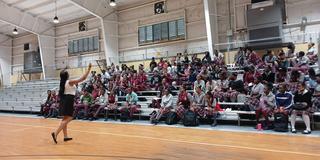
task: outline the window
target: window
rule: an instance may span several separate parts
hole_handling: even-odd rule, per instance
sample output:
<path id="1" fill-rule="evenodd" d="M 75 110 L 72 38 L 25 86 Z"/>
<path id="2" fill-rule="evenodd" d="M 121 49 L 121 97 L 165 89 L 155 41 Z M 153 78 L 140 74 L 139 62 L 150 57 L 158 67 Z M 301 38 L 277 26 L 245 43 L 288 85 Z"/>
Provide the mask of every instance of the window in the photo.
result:
<path id="1" fill-rule="evenodd" d="M 84 52 L 83 49 L 83 41 L 84 43 L 83 39 L 79 39 L 81 40 L 78 40 L 79 50 L 79 52 Z"/>
<path id="2" fill-rule="evenodd" d="M 139 43 L 144 43 L 146 39 L 145 40 L 146 34 L 145 29 L 147 28 L 145 27 L 139 27 Z"/>
<path id="3" fill-rule="evenodd" d="M 83 44 L 84 42 L 83 46 L 83 50 L 84 52 L 88 52 L 89 51 L 88 44 L 88 38 L 84 38 L 83 40 L 84 40 Z"/>
<path id="4" fill-rule="evenodd" d="M 171 39 L 175 39 L 177 36 L 176 21 L 172 21 L 170 22 L 169 23 L 169 38 Z"/>
<path id="5" fill-rule="evenodd" d="M 181 19 L 177 21 L 177 35 L 180 37 L 184 37 L 185 35 L 185 24 L 184 19 Z"/>
<path id="6" fill-rule="evenodd" d="M 147 26 L 146 29 L 146 42 L 150 42 L 153 41 L 153 30 L 152 26 Z"/>
<path id="7" fill-rule="evenodd" d="M 73 53 L 73 41 L 69 41 L 68 44 L 68 53 Z"/>
<path id="8" fill-rule="evenodd" d="M 155 24 L 157 25 L 153 25 L 153 41 L 160 41 L 161 39 L 161 24 Z"/>
<path id="9" fill-rule="evenodd" d="M 99 48 L 99 38 L 100 37 L 96 36 L 94 38 L 94 48 L 93 46 L 94 50 L 98 50 Z"/>
<path id="10" fill-rule="evenodd" d="M 92 37 L 88 37 L 76 40 L 72 40 L 68 41 L 68 52 L 69 54 L 78 53 L 83 53 L 87 52 L 98 51 L 99 49 L 100 44 L 99 40 L 99 36 L 94 36 Z"/>
<path id="11" fill-rule="evenodd" d="M 89 51 L 93 51 L 94 49 L 94 39 L 95 38 L 91 37 L 89 39 L 88 45 L 89 43 Z"/>
<path id="12" fill-rule="evenodd" d="M 152 42 L 151 44 L 168 41 L 184 39 L 185 37 L 185 20 L 183 19 L 180 19 L 171 21 L 167 22 L 164 22 L 147 26 L 143 26 L 138 28 L 138 37 L 139 43 L 140 45 L 149 44 Z"/>
<path id="13" fill-rule="evenodd" d="M 73 43 L 73 50 L 74 52 L 72 53 L 78 53 L 79 51 L 78 44 L 78 40 L 74 40 Z"/>
<path id="14" fill-rule="evenodd" d="M 164 22 L 166 23 L 162 23 L 161 26 L 161 39 L 164 40 L 168 40 L 168 22 Z"/>

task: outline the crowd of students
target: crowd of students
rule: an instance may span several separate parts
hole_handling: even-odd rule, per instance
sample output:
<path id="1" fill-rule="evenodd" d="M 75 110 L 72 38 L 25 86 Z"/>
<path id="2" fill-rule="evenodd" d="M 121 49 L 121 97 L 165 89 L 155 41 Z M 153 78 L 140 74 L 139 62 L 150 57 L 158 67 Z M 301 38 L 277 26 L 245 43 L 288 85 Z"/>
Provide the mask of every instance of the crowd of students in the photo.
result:
<path id="1" fill-rule="evenodd" d="M 228 70 L 224 62 L 224 56 L 216 50 L 211 57 L 208 51 L 201 60 L 196 54 L 191 56 L 178 53 L 177 56 L 165 60 L 161 57 L 158 63 L 153 57 L 148 70 L 141 64 L 136 71 L 134 67 L 127 67 L 124 63 L 121 67 L 113 64 L 100 74 L 93 71 L 86 82 L 78 86 L 74 117 L 80 117 L 85 119 L 96 120 L 103 111 L 110 112 L 129 112 L 129 119 L 133 119 L 133 114 L 139 111 L 140 106 L 138 100 L 137 92 L 142 91 L 151 90 L 160 91 L 158 98 L 162 100 L 153 102 L 153 107 L 158 108 L 151 116 L 152 122 L 156 124 L 164 116 L 173 111 L 176 113 L 179 119 L 184 119 L 184 114 L 188 111 L 194 112 L 199 118 L 212 120 L 212 125 L 216 126 L 216 119 L 219 115 L 219 102 L 245 102 L 247 110 L 251 110 L 256 112 L 256 120 L 257 124 L 261 123 L 260 118 L 265 118 L 264 129 L 272 128 L 272 124 L 268 119 L 275 113 L 280 113 L 291 116 L 291 131 L 296 134 L 295 123 L 297 115 L 302 115 L 306 128 L 302 133 L 311 134 L 310 121 L 309 115 L 313 112 L 317 111 L 320 103 L 320 77 L 311 66 L 317 62 L 317 54 L 314 44 L 310 43 L 307 52 L 300 51 L 295 53 L 294 44 L 290 43 L 288 46 L 288 53 L 281 50 L 275 55 L 274 51 L 269 50 L 261 57 L 254 51 L 250 48 L 240 48 L 235 58 L 235 65 L 244 70 L 243 76 L 239 71 Z M 48 93 L 48 100 L 42 105 L 41 113 L 47 117 L 55 116 L 58 110 L 59 102 L 54 91 Z M 177 101 L 173 102 L 172 90 L 179 90 Z M 125 104 L 118 103 L 118 96 L 125 96 Z M 187 89 L 192 90 L 190 93 Z"/>

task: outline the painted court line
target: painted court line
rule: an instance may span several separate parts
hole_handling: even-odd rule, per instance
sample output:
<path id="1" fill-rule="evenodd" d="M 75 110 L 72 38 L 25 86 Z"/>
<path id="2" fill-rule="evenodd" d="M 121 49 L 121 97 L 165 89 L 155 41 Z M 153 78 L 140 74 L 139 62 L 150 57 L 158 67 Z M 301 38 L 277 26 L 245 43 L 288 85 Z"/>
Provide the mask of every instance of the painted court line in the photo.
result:
<path id="1" fill-rule="evenodd" d="M 159 127 L 174 128 L 186 128 L 196 130 L 218 131 L 228 132 L 243 133 L 263 134 L 270 135 L 292 136 L 305 137 L 320 137 L 320 135 L 314 132 L 312 132 L 314 133 L 309 135 L 297 134 L 286 133 L 276 132 L 267 132 L 269 131 L 258 132 L 254 130 L 243 130 L 227 128 L 219 128 L 219 126 L 215 128 L 209 127 L 191 127 L 191 128 L 179 125 L 171 125 L 159 124 L 155 126 L 155 125 L 148 123 L 136 122 L 132 123 L 128 122 L 110 121 L 93 121 L 92 123 L 112 124 L 123 125 L 128 125 L 147 126 Z M 7 114 L 1 114 L 0 112 L 0 117 L 2 116 L 20 118 L 26 118 L 39 119 L 43 119 L 42 117 L 34 116 L 26 116 Z M 55 119 L 49 118 L 49 120 L 58 121 L 62 121 L 59 119 Z M 83 120 L 75 120 L 78 122 L 87 122 L 89 121 Z"/>
<path id="2" fill-rule="evenodd" d="M 292 154 L 308 156 L 320 157 L 320 154 L 311 153 L 299 152 L 290 151 L 276 150 L 264 148 L 247 147 L 241 146 L 232 145 L 218 144 L 208 143 L 200 142 L 196 142 L 180 140 L 176 140 L 170 139 L 160 138 L 145 136 L 141 136 L 122 134 L 117 134 L 105 132 L 101 132 L 85 131 L 81 130 L 69 129 L 70 130 L 83 133 L 97 134 L 104 135 L 109 135 L 116 136 L 133 138 L 137 138 L 146 139 L 163 141 L 179 143 L 184 143 L 188 144 L 201 145 L 217 147 L 233 148 L 238 149 L 251 150 L 267 152 L 282 153 L 288 154 Z M 0 122 L 0 124 L 18 126 L 32 127 L 41 128 L 54 129 L 54 127 L 50 127 L 35 125 L 20 124 L 12 123 Z"/>

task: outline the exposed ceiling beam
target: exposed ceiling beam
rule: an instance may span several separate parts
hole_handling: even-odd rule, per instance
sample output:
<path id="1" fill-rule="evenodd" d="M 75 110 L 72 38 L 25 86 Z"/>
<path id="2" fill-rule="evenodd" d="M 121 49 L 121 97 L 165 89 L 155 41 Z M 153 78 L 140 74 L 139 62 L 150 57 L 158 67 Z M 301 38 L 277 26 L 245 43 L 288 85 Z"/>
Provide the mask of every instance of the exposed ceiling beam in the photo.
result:
<path id="1" fill-rule="evenodd" d="M 25 9 L 23 10 L 26 12 L 28 12 L 35 9 L 48 5 L 54 2 L 55 1 L 49 0 L 43 0 L 42 2 L 38 4 Z"/>
<path id="2" fill-rule="evenodd" d="M 18 0 L 18 1 L 8 4 L 10 6 L 16 6 L 16 5 L 21 3 L 27 0 Z"/>
<path id="3" fill-rule="evenodd" d="M 109 6 L 108 1 L 104 0 L 67 0 L 71 3 L 81 8 L 91 14 L 97 17 L 103 18 L 104 17 L 110 14 L 110 13 L 114 11 L 114 9 L 113 8 Z"/>
<path id="4" fill-rule="evenodd" d="M 44 17 L 42 16 L 47 15 L 55 12 L 55 9 L 50 9 L 52 10 L 48 10 L 37 14 L 38 16 L 36 17 Z M 66 8 L 74 6 L 71 4 L 67 4 L 62 6 L 58 8 L 57 9 L 57 10 L 61 10 Z M 59 12 L 58 13 L 59 15 Z"/>
<path id="5" fill-rule="evenodd" d="M 37 18 L 29 14 L 9 5 L 2 1 L 0 1 L 0 9 L 1 7 L 0 14 L 0 21 L 7 23 L 32 33 L 39 35 L 43 35 L 54 36 L 54 26 L 48 22 L 40 18 Z"/>

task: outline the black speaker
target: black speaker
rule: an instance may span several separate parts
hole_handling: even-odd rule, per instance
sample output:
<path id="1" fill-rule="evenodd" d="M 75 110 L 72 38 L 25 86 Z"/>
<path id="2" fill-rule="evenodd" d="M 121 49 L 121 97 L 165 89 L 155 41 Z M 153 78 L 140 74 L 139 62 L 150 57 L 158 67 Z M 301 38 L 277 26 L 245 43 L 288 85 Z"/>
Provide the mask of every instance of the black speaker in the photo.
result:
<path id="1" fill-rule="evenodd" d="M 86 31 L 86 25 L 85 21 L 81 21 L 83 22 L 79 22 L 79 32 Z"/>
<path id="2" fill-rule="evenodd" d="M 161 14 L 165 12 L 165 5 L 164 1 L 156 3 L 154 5 L 154 13 L 157 14 Z"/>
<path id="3" fill-rule="evenodd" d="M 30 49 L 30 44 L 29 43 L 25 43 L 24 46 L 24 51 L 26 51 Z"/>

